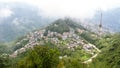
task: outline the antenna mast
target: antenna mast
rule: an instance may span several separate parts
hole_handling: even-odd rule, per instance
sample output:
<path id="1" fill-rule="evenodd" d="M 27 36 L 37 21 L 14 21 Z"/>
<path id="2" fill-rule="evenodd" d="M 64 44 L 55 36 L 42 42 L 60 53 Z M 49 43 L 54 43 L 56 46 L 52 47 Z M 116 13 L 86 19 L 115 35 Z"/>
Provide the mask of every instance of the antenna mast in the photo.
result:
<path id="1" fill-rule="evenodd" d="M 102 11 L 101 13 L 100 19 L 99 30 L 99 34 L 101 38 L 102 32 Z"/>

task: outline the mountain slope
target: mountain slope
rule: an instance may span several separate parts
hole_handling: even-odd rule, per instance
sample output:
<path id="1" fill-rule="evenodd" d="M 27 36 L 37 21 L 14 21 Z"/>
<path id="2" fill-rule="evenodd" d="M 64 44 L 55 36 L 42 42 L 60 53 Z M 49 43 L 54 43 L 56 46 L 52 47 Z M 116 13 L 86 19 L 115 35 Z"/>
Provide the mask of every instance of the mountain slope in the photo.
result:
<path id="1" fill-rule="evenodd" d="M 1 43 L 3 40 L 3 42 L 15 40 L 16 38 L 21 36 L 25 34 L 26 33 L 39 28 L 42 27 L 47 24 L 51 21 L 49 18 L 46 18 L 42 16 L 42 12 L 35 6 L 30 5 L 25 3 L 26 4 L 22 3 L 18 3 L 16 2 L 14 3 L 1 3 L 0 6 L 0 15 L 1 13 L 0 20 L 0 39 Z"/>
<path id="2" fill-rule="evenodd" d="M 106 46 L 104 45 L 108 46 L 103 48 L 106 48 L 100 53 L 96 59 L 95 58 L 93 63 L 99 64 L 99 66 L 102 65 L 100 66 L 104 65 L 102 66 L 109 66 L 107 67 L 103 67 L 106 68 L 119 68 L 120 66 L 120 59 L 119 61 L 120 55 L 119 57 L 120 53 L 120 41 L 119 43 L 120 38 L 118 37 L 120 37 L 120 33 L 116 33 L 118 34 L 114 34 L 113 36 L 109 37 L 109 39 L 108 44 L 101 43 L 103 44 L 100 44 Z"/>
<path id="3" fill-rule="evenodd" d="M 94 46 L 90 41 L 89 43 L 90 39 L 89 40 L 85 38 L 82 34 L 82 33 L 86 34 L 84 33 L 89 33 L 89 36 L 93 37 L 91 38 L 96 38 L 97 34 L 95 34 L 91 32 L 86 29 L 81 25 L 78 24 L 74 21 L 70 19 L 61 19 L 57 20 L 48 26 L 42 29 L 34 31 L 35 32 L 31 32 L 21 40 L 18 41 L 14 47 L 14 53 L 9 56 L 13 57 L 17 57 L 17 55 L 20 55 L 18 54 L 26 51 L 26 49 L 32 48 L 37 45 L 47 45 L 54 48 L 54 47 L 58 48 L 61 53 L 60 56 L 67 56 L 71 58 L 75 58 L 81 60 L 81 61 L 85 61 L 86 60 L 94 55 L 99 52 L 97 48 L 96 50 L 95 44 Z M 68 31 L 65 30 L 68 29 Z M 79 52 L 79 56 L 78 54 Z M 65 28 L 67 29 L 64 29 Z"/>
<path id="4" fill-rule="evenodd" d="M 72 29 L 76 30 L 78 28 L 82 30 L 86 30 L 84 27 L 78 24 L 74 21 L 71 19 L 68 18 L 64 19 L 59 19 L 54 22 L 52 23 L 54 24 L 49 25 L 46 29 L 46 31 L 50 31 L 57 32 L 63 34 L 65 32 L 69 32 L 71 28 Z"/>
<path id="5" fill-rule="evenodd" d="M 55 67 L 56 68 L 56 66 L 61 67 L 62 64 L 62 67 L 71 68 L 80 68 L 84 67 L 84 65 L 88 66 L 87 64 L 92 62 L 96 57 L 100 51 L 100 50 L 92 43 L 97 41 L 93 40 L 94 39 L 98 39 L 97 34 L 94 33 L 84 28 L 82 25 L 78 24 L 77 23 L 76 21 L 66 18 L 68 19 L 61 19 L 57 20 L 51 24 L 46 27 L 43 28 L 38 30 L 33 31 L 29 33 L 25 36 L 24 36 L 15 42 L 15 44 L 12 48 L 13 50 L 10 54 L 2 53 L 1 56 L 10 58 L 11 60 L 7 60 L 12 63 L 7 67 L 13 67 L 18 68 L 22 66 L 24 67 L 28 66 L 30 67 L 34 67 L 33 65 L 35 65 L 35 67 L 41 66 L 45 66 L 47 65 L 43 65 L 47 62 L 52 59 L 52 60 L 56 60 L 57 59 L 55 66 Z M 67 32 L 66 29 L 63 28 L 67 28 L 68 30 Z M 13 58 L 16 60 L 12 60 Z M 47 34 L 44 33 L 48 32 L 47 33 Z M 91 42 L 92 39 L 93 42 Z M 25 64 L 28 63 L 28 65 Z M 47 28 L 49 27 L 50 29 Z M 47 61 L 45 60 L 48 59 Z M 51 60 L 50 63 L 52 62 Z M 41 63 L 42 61 L 42 65 Z M 62 32 L 59 32 L 60 31 Z M 90 38 L 87 38 L 88 37 Z M 53 57 L 55 58 L 52 58 Z M 15 64 L 17 65 L 14 65 Z"/>

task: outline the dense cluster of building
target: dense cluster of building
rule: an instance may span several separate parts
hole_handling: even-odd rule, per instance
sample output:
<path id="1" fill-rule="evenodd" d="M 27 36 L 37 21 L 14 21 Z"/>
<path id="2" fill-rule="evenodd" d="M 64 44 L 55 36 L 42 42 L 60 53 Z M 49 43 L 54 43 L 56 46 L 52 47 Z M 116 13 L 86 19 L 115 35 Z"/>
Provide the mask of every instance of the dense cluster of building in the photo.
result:
<path id="1" fill-rule="evenodd" d="M 60 46 L 61 44 L 67 46 L 67 48 L 73 50 L 74 52 L 74 48 L 79 47 L 77 46 L 82 46 L 84 50 L 85 48 L 86 51 L 90 51 L 94 49 L 94 47 L 89 44 L 91 43 L 88 44 L 84 43 L 84 39 L 83 41 L 80 36 L 76 34 L 74 30 L 71 28 L 69 32 L 65 32 L 62 34 L 56 32 L 48 31 L 47 35 L 45 37 L 44 34 L 46 30 L 44 29 L 38 31 L 32 32 L 29 33 L 25 39 L 22 40 L 28 40 L 28 43 L 23 47 L 17 50 L 10 56 L 14 57 L 18 56 L 16 55 L 25 51 L 26 51 L 27 48 L 32 48 L 36 45 L 43 44 L 45 44 L 43 43 L 49 41 L 55 44 Z M 78 28 L 78 32 L 82 33 L 84 31 L 79 29 Z M 62 44 L 64 40 L 65 41 L 67 42 L 64 44 Z M 17 45 L 19 43 L 20 44 L 18 41 Z"/>

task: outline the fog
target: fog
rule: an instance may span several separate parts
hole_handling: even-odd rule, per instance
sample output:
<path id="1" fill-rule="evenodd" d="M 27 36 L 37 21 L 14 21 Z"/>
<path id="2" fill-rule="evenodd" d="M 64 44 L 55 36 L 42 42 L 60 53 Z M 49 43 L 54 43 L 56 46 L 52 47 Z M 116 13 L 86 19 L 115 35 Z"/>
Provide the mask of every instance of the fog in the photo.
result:
<path id="1" fill-rule="evenodd" d="M 115 8 L 120 7 L 120 1 L 118 0 L 0 0 L 1 3 L 6 2 L 8 3 L 17 2 L 27 3 L 33 5 L 37 7 L 43 12 L 42 15 L 47 17 L 51 16 L 52 17 L 63 17 L 67 16 L 77 18 L 83 19 L 88 18 L 93 18 L 93 17 L 96 12 L 107 11 L 107 10 Z M 9 12 L 7 13 L 5 14 L 7 14 L 11 13 Z M 0 11 L 2 11 L 1 9 Z"/>

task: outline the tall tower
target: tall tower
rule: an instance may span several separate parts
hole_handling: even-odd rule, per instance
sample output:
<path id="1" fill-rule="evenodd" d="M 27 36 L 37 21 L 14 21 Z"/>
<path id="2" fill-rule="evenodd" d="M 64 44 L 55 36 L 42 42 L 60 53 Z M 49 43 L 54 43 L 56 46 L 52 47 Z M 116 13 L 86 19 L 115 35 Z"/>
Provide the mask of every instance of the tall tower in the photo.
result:
<path id="1" fill-rule="evenodd" d="M 100 17 L 99 29 L 99 35 L 101 38 L 102 32 L 102 11 Z"/>

